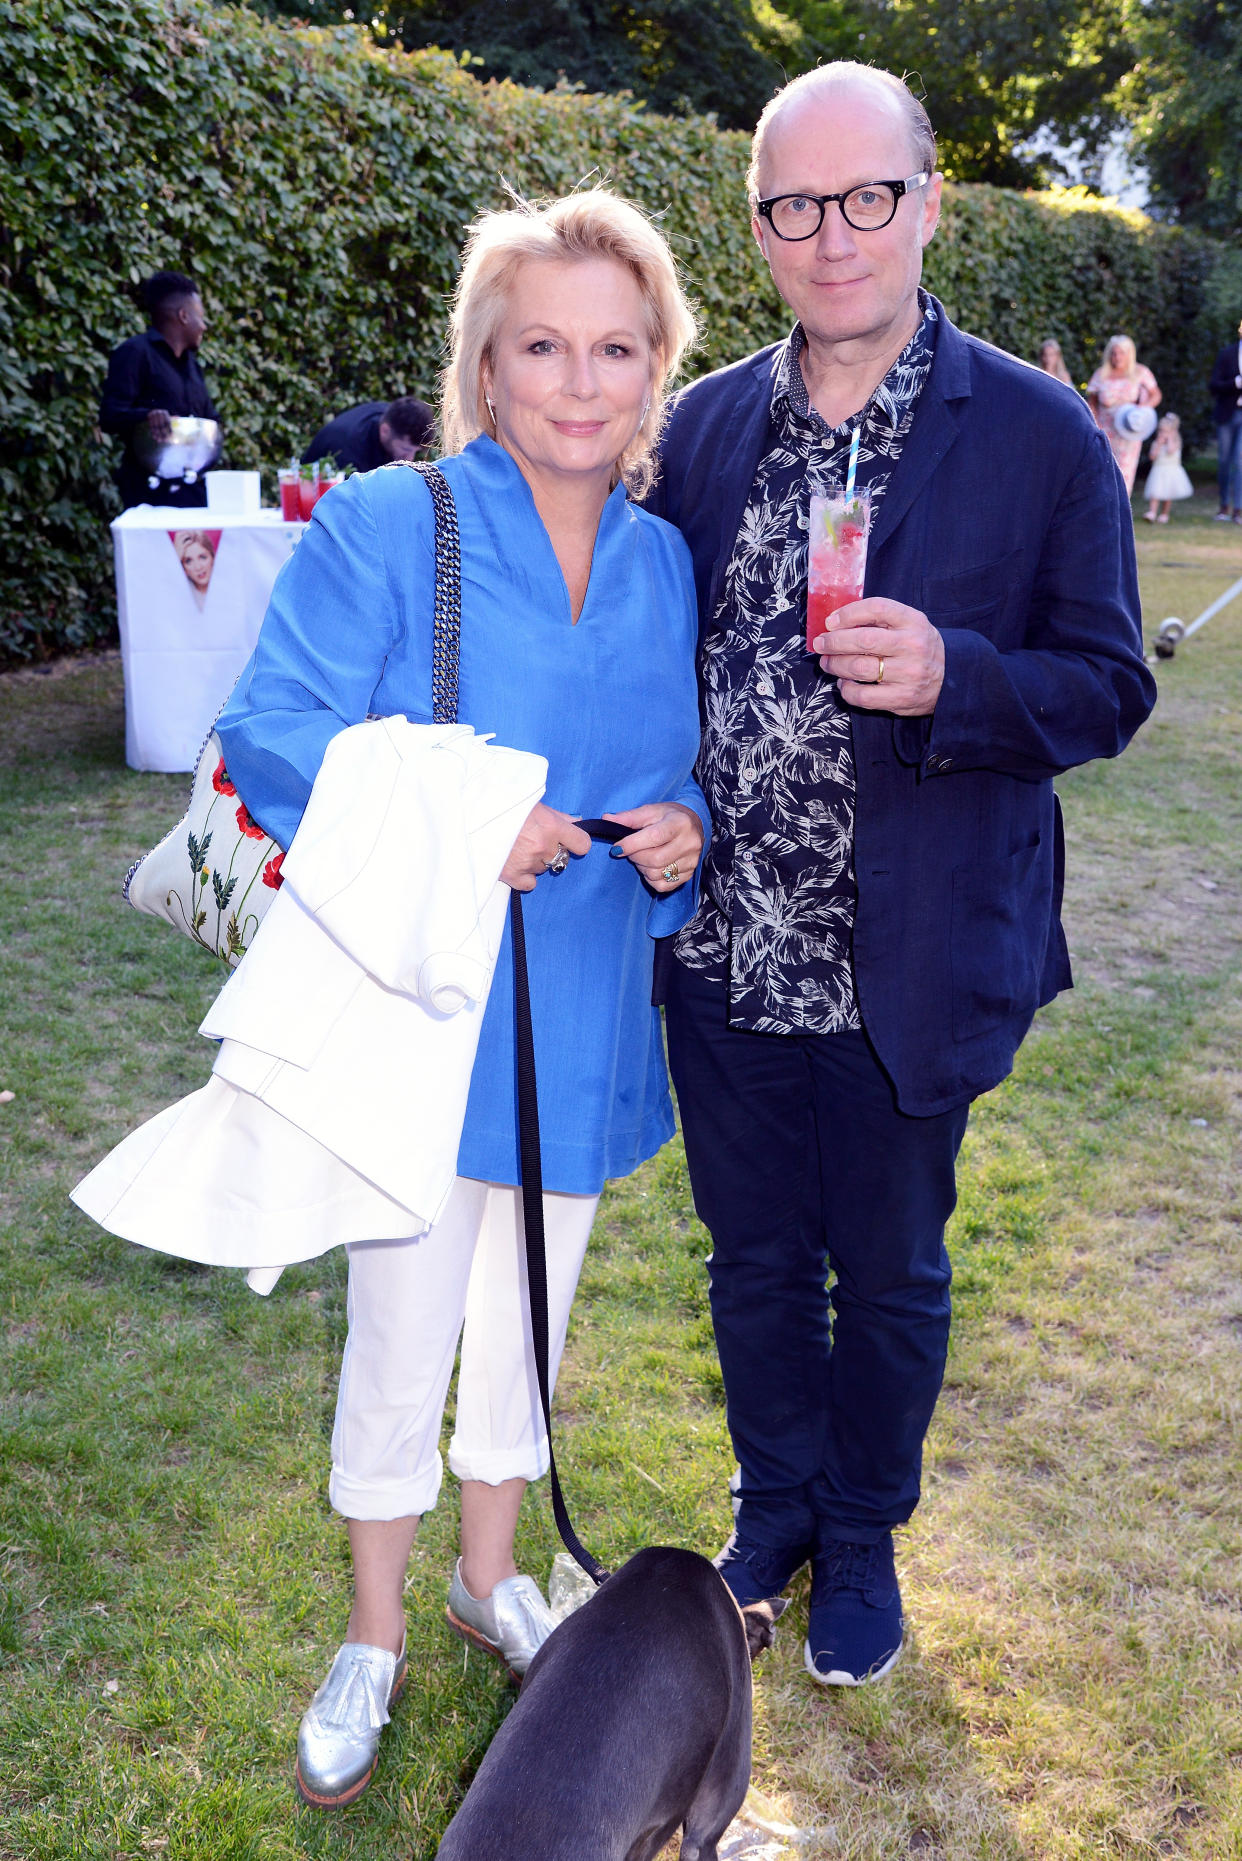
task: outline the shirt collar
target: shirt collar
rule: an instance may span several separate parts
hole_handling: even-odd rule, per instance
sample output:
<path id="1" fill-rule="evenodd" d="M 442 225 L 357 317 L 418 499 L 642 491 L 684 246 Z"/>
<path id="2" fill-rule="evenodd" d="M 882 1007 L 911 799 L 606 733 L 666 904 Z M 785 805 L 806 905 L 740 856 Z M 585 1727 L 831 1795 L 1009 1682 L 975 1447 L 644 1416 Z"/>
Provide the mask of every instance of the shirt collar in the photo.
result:
<path id="1" fill-rule="evenodd" d="M 148 341 L 152 346 L 160 350 L 176 366 L 187 357 L 197 356 L 197 349 L 193 347 L 185 349 L 180 358 L 175 354 L 166 340 L 155 326 L 150 326 L 145 333 Z"/>
<path id="2" fill-rule="evenodd" d="M 485 498 L 493 494 L 515 496 L 541 524 L 532 489 L 516 460 L 488 434 L 480 433 L 466 444 L 459 456 L 467 468 L 472 482 Z M 627 520 L 628 493 L 623 482 L 617 482 L 606 498 L 600 518 L 600 535 L 610 526 Z"/>
<path id="3" fill-rule="evenodd" d="M 777 360 L 771 404 L 774 417 L 786 412 L 827 432 L 843 432 L 860 424 L 866 427 L 879 422 L 895 428 L 910 396 L 908 383 L 922 381 L 920 365 L 929 365 L 935 342 L 936 308 L 928 293 L 920 286 L 917 297 L 922 317 L 914 333 L 858 416 L 851 416 L 840 428 L 830 429 L 810 401 L 799 360 L 807 342 L 801 323 L 796 323 Z"/>

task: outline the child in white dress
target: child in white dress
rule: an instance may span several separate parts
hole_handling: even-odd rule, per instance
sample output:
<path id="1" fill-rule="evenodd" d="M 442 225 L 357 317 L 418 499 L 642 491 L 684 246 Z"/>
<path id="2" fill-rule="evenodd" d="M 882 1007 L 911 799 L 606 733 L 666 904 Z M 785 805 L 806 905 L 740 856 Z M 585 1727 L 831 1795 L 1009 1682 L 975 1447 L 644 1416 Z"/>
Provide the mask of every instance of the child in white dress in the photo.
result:
<path id="1" fill-rule="evenodd" d="M 1161 418 L 1149 450 L 1150 469 L 1143 492 L 1147 500 L 1146 521 L 1168 523 L 1171 502 L 1193 496 L 1193 485 L 1181 462 L 1182 447 L 1179 416 L 1170 412 Z"/>

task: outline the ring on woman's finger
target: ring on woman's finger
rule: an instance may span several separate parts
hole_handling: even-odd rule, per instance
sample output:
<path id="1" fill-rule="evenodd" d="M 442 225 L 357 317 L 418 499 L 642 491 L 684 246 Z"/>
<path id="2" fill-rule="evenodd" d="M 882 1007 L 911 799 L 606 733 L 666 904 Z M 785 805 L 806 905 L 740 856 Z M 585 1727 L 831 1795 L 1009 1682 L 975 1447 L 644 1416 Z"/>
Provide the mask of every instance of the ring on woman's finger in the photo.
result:
<path id="1" fill-rule="evenodd" d="M 885 671 L 885 660 L 883 656 L 877 655 L 878 668 L 876 678 L 874 682 L 878 685 L 883 683 Z"/>
<path id="2" fill-rule="evenodd" d="M 680 878 L 679 868 L 676 862 L 671 862 L 662 869 L 662 876 L 665 881 L 671 883 L 678 883 Z"/>
<path id="3" fill-rule="evenodd" d="M 555 874 L 563 873 L 568 864 L 570 855 L 567 849 L 558 842 L 556 855 L 548 862 L 546 870 Z"/>

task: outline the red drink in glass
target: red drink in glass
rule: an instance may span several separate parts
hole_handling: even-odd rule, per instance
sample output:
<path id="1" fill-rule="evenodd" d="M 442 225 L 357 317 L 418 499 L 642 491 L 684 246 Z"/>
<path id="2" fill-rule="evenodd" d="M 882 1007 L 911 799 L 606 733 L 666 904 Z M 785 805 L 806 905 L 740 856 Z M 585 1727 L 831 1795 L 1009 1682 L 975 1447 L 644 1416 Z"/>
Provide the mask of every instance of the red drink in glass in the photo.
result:
<path id="1" fill-rule="evenodd" d="M 300 515 L 299 471 L 281 467 L 278 473 L 280 504 L 282 518 L 286 521 L 299 521 Z"/>
<path id="2" fill-rule="evenodd" d="M 814 652 L 814 640 L 823 632 L 827 619 L 843 606 L 862 598 L 871 514 L 870 492 L 863 488 L 846 497 L 844 493 L 811 497 L 808 546 L 807 648 Z"/>
<path id="3" fill-rule="evenodd" d="M 309 520 L 319 493 L 319 478 L 318 465 L 315 463 L 309 466 L 304 466 L 299 480 L 299 515 L 304 522 Z"/>

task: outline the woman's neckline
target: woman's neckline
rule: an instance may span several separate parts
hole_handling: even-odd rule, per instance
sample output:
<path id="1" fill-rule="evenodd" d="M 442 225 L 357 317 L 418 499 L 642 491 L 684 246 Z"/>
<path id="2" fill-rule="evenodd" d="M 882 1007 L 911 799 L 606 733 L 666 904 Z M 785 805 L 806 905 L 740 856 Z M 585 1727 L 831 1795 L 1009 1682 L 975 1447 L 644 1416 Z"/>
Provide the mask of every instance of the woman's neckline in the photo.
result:
<path id="1" fill-rule="evenodd" d="M 590 601 L 595 578 L 596 560 L 601 538 L 606 528 L 627 505 L 628 495 L 622 480 L 609 490 L 601 505 L 591 504 L 589 516 L 579 520 L 583 531 L 590 525 L 591 559 L 587 582 L 577 616 L 573 611 L 569 580 L 553 539 L 553 528 L 558 527 L 554 516 L 552 527 L 540 507 L 533 487 L 514 456 L 487 434 L 480 434 L 469 445 L 478 449 L 485 463 L 492 467 L 503 465 L 506 478 L 515 488 L 519 486 L 527 501 L 530 515 L 539 523 L 564 590 L 565 610 L 570 626 L 576 628 L 580 623 Z M 567 521 L 573 522 L 572 511 Z"/>

